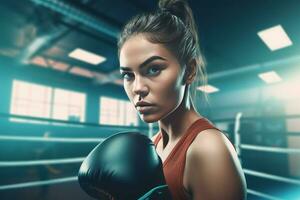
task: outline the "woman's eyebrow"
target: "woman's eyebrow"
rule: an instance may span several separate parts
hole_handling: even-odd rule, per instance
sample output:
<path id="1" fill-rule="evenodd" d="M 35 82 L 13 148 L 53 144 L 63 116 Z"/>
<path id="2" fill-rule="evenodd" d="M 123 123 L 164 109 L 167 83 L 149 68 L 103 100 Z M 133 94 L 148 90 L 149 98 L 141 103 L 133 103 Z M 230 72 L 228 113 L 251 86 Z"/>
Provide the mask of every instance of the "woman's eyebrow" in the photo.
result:
<path id="1" fill-rule="evenodd" d="M 150 57 L 143 62 L 143 63 L 139 65 L 139 68 L 143 68 L 144 67 L 148 64 L 154 61 L 155 60 L 166 60 L 165 58 L 158 56 L 152 56 Z M 120 70 L 129 71 L 130 71 L 132 70 L 128 67 L 126 67 L 120 66 Z"/>

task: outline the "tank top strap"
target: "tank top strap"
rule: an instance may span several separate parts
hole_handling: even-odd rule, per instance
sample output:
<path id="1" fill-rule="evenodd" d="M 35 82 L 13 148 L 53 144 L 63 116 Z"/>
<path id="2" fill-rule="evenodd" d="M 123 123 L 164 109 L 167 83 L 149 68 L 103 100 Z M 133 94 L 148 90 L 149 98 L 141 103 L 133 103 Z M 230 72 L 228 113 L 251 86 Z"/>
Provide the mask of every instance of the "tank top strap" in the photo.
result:
<path id="1" fill-rule="evenodd" d="M 159 132 L 155 138 L 153 144 L 154 142 L 155 148 L 156 148 L 162 136 L 161 137 L 161 132 Z"/>
<path id="2" fill-rule="evenodd" d="M 195 138 L 198 134 L 199 133 L 205 130 L 210 129 L 215 129 L 221 131 L 213 125 L 208 119 L 204 118 L 199 118 L 201 119 L 196 120 L 190 127 L 183 137 L 183 140 L 188 140 L 189 142 L 187 143 L 191 143 Z"/>
<path id="3" fill-rule="evenodd" d="M 201 132 L 208 129 L 215 129 L 221 132 L 221 131 L 212 124 L 209 120 L 205 118 L 200 118 L 202 119 L 198 119 L 195 123 L 193 123 L 185 134 L 180 141 L 178 145 L 174 146 L 178 149 L 174 149 L 174 153 L 175 152 L 180 148 L 181 153 L 185 153 L 191 144 L 200 132 Z"/>
<path id="4" fill-rule="evenodd" d="M 181 138 L 179 143 L 183 142 L 184 141 L 188 138 L 192 142 L 199 132 L 200 132 L 207 129 L 215 129 L 220 130 L 216 128 L 208 119 L 204 118 L 199 118 L 201 119 L 198 119 L 194 122 L 192 124 L 188 129 L 185 134 Z M 159 132 L 155 138 L 154 141 L 155 148 L 156 148 L 159 142 L 162 137 L 161 132 Z"/>
<path id="5" fill-rule="evenodd" d="M 163 164 L 163 168 L 166 181 L 174 200 L 184 200 L 190 198 L 186 194 L 185 189 L 183 185 L 183 180 L 186 158 L 186 153 L 189 147 L 200 132 L 209 129 L 217 129 L 210 121 L 205 118 L 201 118 L 194 121 L 182 136 L 165 160 Z M 159 133 L 154 140 L 155 145 L 157 145 L 162 137 L 161 133 Z"/>

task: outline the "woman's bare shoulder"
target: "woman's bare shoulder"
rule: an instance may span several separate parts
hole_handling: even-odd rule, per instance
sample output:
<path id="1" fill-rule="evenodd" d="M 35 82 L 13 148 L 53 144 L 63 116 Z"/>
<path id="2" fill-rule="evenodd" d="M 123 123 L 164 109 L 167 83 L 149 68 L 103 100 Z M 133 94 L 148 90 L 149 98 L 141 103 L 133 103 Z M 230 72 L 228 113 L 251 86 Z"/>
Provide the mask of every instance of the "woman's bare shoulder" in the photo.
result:
<path id="1" fill-rule="evenodd" d="M 201 131 L 196 137 L 190 146 L 189 151 L 194 151 L 200 153 L 206 153 L 208 150 L 210 153 L 217 152 L 222 153 L 224 151 L 234 151 L 234 147 L 228 139 L 223 133 L 216 129 L 206 129 L 208 130 Z"/>
<path id="2" fill-rule="evenodd" d="M 208 129 L 199 133 L 194 140 L 190 146 L 187 152 L 187 161 L 192 160 L 196 160 L 202 163 L 205 162 L 210 162 L 211 158 L 215 162 L 219 160 L 219 161 L 230 162 L 234 161 L 235 164 L 239 164 L 238 158 L 235 150 L 233 145 L 223 133 L 216 129 Z"/>
<path id="3" fill-rule="evenodd" d="M 186 180 L 186 186 L 188 190 L 196 199 L 205 193 L 207 199 L 244 199 L 245 193 L 245 187 L 246 185 L 241 167 L 233 145 L 231 143 L 223 133 L 215 129 L 209 129 L 199 133 L 188 149 L 186 156 L 186 166 L 185 170 Z M 218 191 L 215 190 L 217 187 Z"/>

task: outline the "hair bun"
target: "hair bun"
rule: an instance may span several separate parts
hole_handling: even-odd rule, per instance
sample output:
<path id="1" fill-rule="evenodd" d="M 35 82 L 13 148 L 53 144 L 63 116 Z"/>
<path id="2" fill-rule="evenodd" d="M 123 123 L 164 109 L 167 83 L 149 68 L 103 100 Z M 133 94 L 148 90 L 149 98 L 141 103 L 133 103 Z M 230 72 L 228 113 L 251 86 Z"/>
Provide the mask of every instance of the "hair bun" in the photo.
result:
<path id="1" fill-rule="evenodd" d="M 159 0 L 159 5 L 158 3 L 159 9 L 163 12 L 169 12 L 174 15 L 178 17 L 184 22 L 186 21 L 186 10 L 187 6 L 188 6 L 186 1 L 184 0 Z"/>
<path id="2" fill-rule="evenodd" d="M 197 27 L 195 23 L 191 8 L 189 6 L 187 0 L 159 0 L 158 6 L 160 11 L 164 12 L 168 12 L 178 17 L 183 22 L 186 27 L 190 29 L 193 34 L 195 41 L 198 42 Z"/>

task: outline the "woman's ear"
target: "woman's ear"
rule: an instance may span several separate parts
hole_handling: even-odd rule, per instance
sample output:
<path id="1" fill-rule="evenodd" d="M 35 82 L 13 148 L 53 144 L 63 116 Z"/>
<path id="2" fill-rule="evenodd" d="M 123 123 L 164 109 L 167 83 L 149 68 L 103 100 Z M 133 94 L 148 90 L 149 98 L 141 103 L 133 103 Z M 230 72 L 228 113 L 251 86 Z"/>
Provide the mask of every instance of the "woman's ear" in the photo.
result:
<path id="1" fill-rule="evenodd" d="M 184 76 L 184 83 L 187 84 L 191 84 L 194 80 L 196 78 L 197 70 L 197 64 L 195 59 L 192 59 L 186 66 L 186 68 Z"/>

